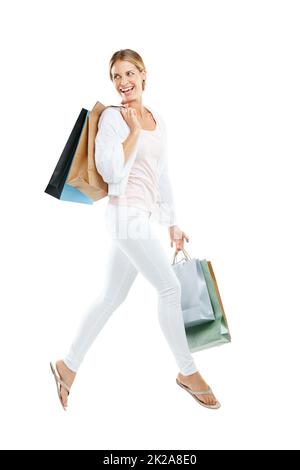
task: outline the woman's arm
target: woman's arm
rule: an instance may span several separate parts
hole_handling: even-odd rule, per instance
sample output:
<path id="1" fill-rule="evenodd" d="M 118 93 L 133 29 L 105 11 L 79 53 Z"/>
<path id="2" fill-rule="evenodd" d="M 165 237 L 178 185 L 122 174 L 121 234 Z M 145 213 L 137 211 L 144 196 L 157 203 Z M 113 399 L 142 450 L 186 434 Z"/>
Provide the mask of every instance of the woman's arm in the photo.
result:
<path id="1" fill-rule="evenodd" d="M 163 218 L 162 223 L 170 227 L 177 224 L 177 216 L 175 206 L 173 191 L 169 176 L 169 171 L 167 158 L 165 156 L 165 161 L 163 162 L 163 166 L 161 174 L 159 180 L 160 204 L 160 208 L 162 212 L 162 216 Z"/>
<path id="2" fill-rule="evenodd" d="M 118 130 L 120 123 L 119 118 L 123 119 L 121 115 L 118 116 L 119 111 L 111 108 L 106 108 L 101 115 L 98 124 L 98 130 L 95 141 L 95 163 L 97 170 L 101 175 L 104 181 L 108 183 L 119 183 L 126 174 L 126 165 L 137 140 L 139 134 L 138 130 L 131 130 L 127 138 L 122 142 L 120 134 Z"/>
<path id="3" fill-rule="evenodd" d="M 160 193 L 161 194 L 160 217 L 165 218 L 166 224 L 168 227 L 170 239 L 170 245 L 172 248 L 174 243 L 175 245 L 176 253 L 184 247 L 184 239 L 189 243 L 189 238 L 187 234 L 181 230 L 177 223 L 177 218 L 174 201 L 173 192 L 168 173 L 168 165 L 166 161 L 162 174 L 159 181 Z"/>
<path id="4" fill-rule="evenodd" d="M 173 189 L 169 177 L 169 168 L 167 152 L 167 136 L 166 127 L 163 119 L 161 118 L 163 129 L 163 156 L 162 154 L 163 166 L 159 181 L 159 188 L 161 200 L 160 205 L 160 216 L 162 220 L 160 218 L 160 223 L 165 224 L 165 222 L 168 227 L 171 244 L 170 245 L 172 248 L 175 243 L 176 253 L 184 247 L 184 239 L 189 243 L 189 238 L 186 233 L 182 231 L 178 225 L 178 221 L 175 206 Z"/>
<path id="5" fill-rule="evenodd" d="M 176 225 L 178 223 L 175 205 L 173 189 L 170 181 L 169 174 L 169 168 L 168 151 L 167 147 L 168 143 L 168 139 L 167 130 L 164 118 L 160 115 L 160 121 L 162 132 L 162 141 L 161 170 L 158 183 L 160 196 L 160 216 L 161 220 L 160 223 L 169 227 Z"/>

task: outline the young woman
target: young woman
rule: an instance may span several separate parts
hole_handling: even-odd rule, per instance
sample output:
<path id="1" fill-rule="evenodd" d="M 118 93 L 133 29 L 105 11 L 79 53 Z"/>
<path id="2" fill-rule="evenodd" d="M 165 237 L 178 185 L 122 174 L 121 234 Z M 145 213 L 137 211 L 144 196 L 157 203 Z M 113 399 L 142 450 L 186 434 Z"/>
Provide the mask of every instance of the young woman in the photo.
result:
<path id="1" fill-rule="evenodd" d="M 175 381 L 191 394 L 201 404 L 210 408 L 218 408 L 220 404 L 198 371 L 188 346 L 181 308 L 181 287 L 166 253 L 152 226 L 152 218 L 168 227 L 171 246 L 175 245 L 176 253 L 184 248 L 184 240 L 189 241 L 188 236 L 177 226 L 172 190 L 168 175 L 168 167 L 166 153 L 166 128 L 161 115 L 142 103 L 142 95 L 145 88 L 146 72 L 142 58 L 134 50 L 126 49 L 115 52 L 110 61 L 110 78 L 122 100 L 120 107 L 107 107 L 100 116 L 95 144 L 95 163 L 99 172 L 108 184 L 108 203 L 106 207 L 106 227 L 112 238 L 108 260 L 106 282 L 100 295 L 87 310 L 72 344 L 64 358 L 50 365 L 56 381 L 58 394 L 63 408 L 66 409 L 69 393 L 77 372 L 87 351 L 111 315 L 125 299 L 139 271 L 152 285 L 158 294 L 158 305 L 159 323 L 180 370 Z"/>

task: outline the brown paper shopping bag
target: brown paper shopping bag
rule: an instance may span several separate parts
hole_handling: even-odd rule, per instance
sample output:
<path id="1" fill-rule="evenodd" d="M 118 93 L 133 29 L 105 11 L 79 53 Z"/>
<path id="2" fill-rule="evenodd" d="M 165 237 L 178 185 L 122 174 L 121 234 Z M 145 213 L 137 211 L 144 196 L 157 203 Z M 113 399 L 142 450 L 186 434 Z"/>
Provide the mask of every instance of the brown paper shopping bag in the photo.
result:
<path id="1" fill-rule="evenodd" d="M 73 160 L 71 168 L 66 181 L 67 184 L 76 188 L 91 199 L 91 200 L 96 201 L 106 196 L 108 192 L 108 185 L 97 171 L 95 163 L 95 143 L 98 127 L 98 122 L 101 114 L 107 106 L 97 101 L 93 108 L 88 114 Z"/>

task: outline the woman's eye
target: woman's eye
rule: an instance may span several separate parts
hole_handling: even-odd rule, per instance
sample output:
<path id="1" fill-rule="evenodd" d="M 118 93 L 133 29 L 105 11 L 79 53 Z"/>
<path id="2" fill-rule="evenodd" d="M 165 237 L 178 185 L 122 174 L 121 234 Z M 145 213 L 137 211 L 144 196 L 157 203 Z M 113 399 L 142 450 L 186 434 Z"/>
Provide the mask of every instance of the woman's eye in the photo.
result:
<path id="1" fill-rule="evenodd" d="M 128 74 L 134 74 L 134 72 L 128 72 Z M 119 78 L 119 76 L 115 76 L 114 79 Z"/>

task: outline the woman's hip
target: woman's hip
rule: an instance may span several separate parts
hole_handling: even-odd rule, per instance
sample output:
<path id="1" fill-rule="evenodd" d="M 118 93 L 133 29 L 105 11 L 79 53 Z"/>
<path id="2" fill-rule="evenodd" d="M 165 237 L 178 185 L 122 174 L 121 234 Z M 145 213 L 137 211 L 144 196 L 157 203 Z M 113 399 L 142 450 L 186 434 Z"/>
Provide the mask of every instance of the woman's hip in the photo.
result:
<path id="1" fill-rule="evenodd" d="M 106 226 L 109 232 L 114 238 L 121 239 L 128 238 L 132 239 L 145 238 L 145 239 L 157 237 L 150 221 L 151 212 L 134 206 L 119 205 L 108 202 L 105 213 L 105 218 Z"/>

